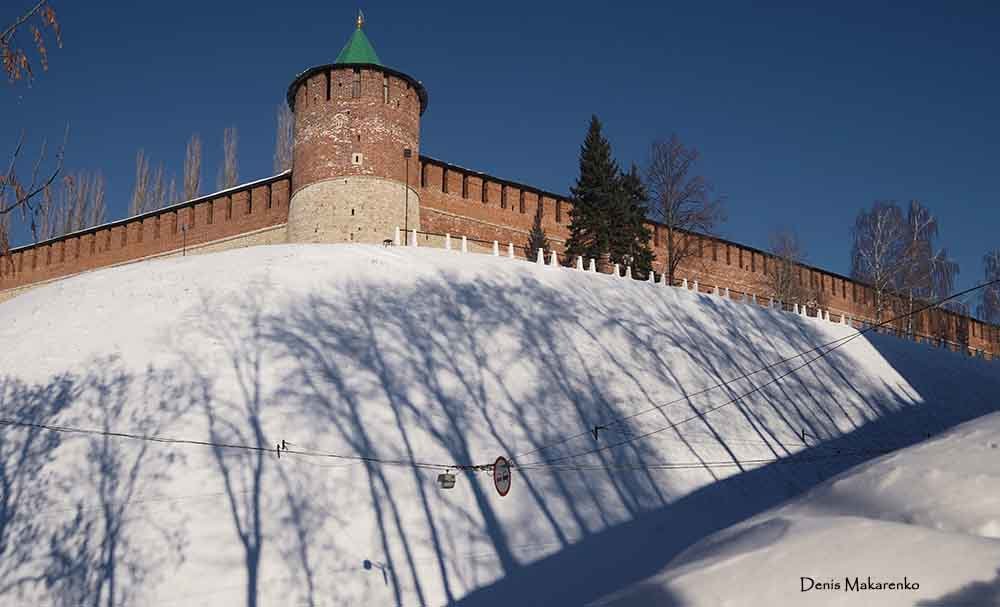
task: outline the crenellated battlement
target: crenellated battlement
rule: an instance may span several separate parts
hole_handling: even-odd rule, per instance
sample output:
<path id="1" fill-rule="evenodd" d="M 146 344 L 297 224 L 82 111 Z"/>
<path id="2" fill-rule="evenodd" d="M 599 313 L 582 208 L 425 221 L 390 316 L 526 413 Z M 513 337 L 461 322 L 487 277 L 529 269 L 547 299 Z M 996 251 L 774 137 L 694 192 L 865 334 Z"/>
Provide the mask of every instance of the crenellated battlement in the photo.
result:
<path id="1" fill-rule="evenodd" d="M 294 115 L 293 170 L 162 209 L 15 249 L 0 259 L 0 302 L 32 287 L 93 269 L 167 256 L 271 243 L 380 243 L 393 237 L 396 228 L 421 230 L 428 234 L 463 236 L 483 242 L 512 243 L 520 255 L 537 216 L 553 247 L 562 257 L 572 215 L 571 197 L 420 154 L 420 120 L 428 104 L 427 92 L 419 81 L 404 73 L 383 65 L 359 23 L 334 63 L 315 66 L 295 76 L 285 96 Z M 718 237 L 698 234 L 674 235 L 697 240 L 697 255 L 682 262 L 678 277 L 739 292 L 764 295 L 768 293 L 768 267 L 775 262 L 770 253 Z M 799 280 L 819 294 L 821 307 L 835 314 L 869 320 L 874 316 L 872 288 L 843 276 L 803 264 L 798 267 Z M 1000 354 L 1000 328 L 950 311 L 935 308 L 917 316 L 914 331 L 965 344 L 976 350 Z M 650 220 L 651 244 L 659 270 L 666 256 L 666 227 Z"/>

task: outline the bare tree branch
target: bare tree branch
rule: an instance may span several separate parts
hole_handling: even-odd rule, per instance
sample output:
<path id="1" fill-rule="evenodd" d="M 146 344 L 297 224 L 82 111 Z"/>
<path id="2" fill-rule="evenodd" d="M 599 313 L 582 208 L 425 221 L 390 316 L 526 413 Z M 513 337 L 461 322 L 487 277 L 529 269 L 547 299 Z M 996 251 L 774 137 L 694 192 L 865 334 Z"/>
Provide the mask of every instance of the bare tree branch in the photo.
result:
<path id="1" fill-rule="evenodd" d="M 200 191 L 201 155 L 201 142 L 199 134 L 193 134 L 187 144 L 184 167 L 183 180 L 184 185 L 183 200 L 189 200 L 194 199 L 199 195 Z"/>
<path id="2" fill-rule="evenodd" d="M 42 168 L 47 158 L 47 145 L 43 139 L 38 157 L 34 163 L 28 181 L 21 180 L 17 172 L 18 161 L 23 149 L 25 136 L 22 131 L 10 160 L 7 171 L 4 175 L 0 175 L 0 256 L 8 256 L 11 245 L 11 237 L 10 232 L 12 225 L 10 214 L 19 210 L 22 220 L 30 220 L 30 228 L 34 237 L 38 239 L 36 216 L 51 198 L 49 190 L 63 169 L 64 152 L 69 131 L 67 126 L 62 144 L 55 154 L 55 166 L 43 172 Z"/>
<path id="3" fill-rule="evenodd" d="M 947 249 L 936 250 L 936 239 L 938 235 L 938 221 L 927 208 L 917 201 L 911 201 L 909 207 L 906 220 L 906 247 L 904 253 L 905 258 L 895 289 L 903 297 L 897 302 L 907 311 L 912 312 L 918 301 L 928 301 L 946 298 L 953 291 L 955 279 L 959 272 L 959 265 L 948 257 Z M 915 332 L 914 315 L 907 315 L 904 328 L 910 336 Z"/>
<path id="4" fill-rule="evenodd" d="M 982 319 L 991 323 L 1000 323 L 1000 285 L 995 284 L 983 289 L 981 302 L 979 306 L 979 314 Z M 983 256 L 984 272 L 984 282 L 992 282 L 1000 279 L 1000 249 L 995 249 Z"/>
<path id="5" fill-rule="evenodd" d="M 56 152 L 54 168 L 42 170 L 47 158 L 45 141 L 41 143 L 39 155 L 27 180 L 17 174 L 18 162 L 24 148 L 25 135 L 22 131 L 14 147 L 6 172 L 0 175 L 0 257 L 8 257 L 11 245 L 12 212 L 20 211 L 22 220 L 31 219 L 31 230 L 37 236 L 35 217 L 39 210 L 51 197 L 49 189 L 62 171 L 64 152 L 70 131 L 67 125 L 62 145 Z M 39 0 L 0 32 L 0 62 L 10 82 L 25 79 L 30 81 L 33 76 L 32 66 L 27 53 L 17 42 L 18 31 L 28 26 L 31 31 L 34 46 L 43 69 L 48 69 L 47 52 L 43 30 L 47 28 L 54 32 L 58 45 L 61 46 L 60 28 L 53 9 L 46 0 Z"/>
<path id="6" fill-rule="evenodd" d="M 48 56 L 43 29 L 51 29 L 55 35 L 58 47 L 62 45 L 60 28 L 54 10 L 47 0 L 41 0 L 16 19 L 0 33 L 0 61 L 10 83 L 23 79 L 30 81 L 34 75 L 27 52 L 17 44 L 16 38 L 19 31 L 27 25 L 30 29 L 34 46 L 43 70 L 48 68 Z M 36 20 L 37 25 L 29 25 L 32 20 Z"/>
<path id="7" fill-rule="evenodd" d="M 104 189 L 104 179 L 100 173 L 92 174 L 84 172 L 64 176 L 58 196 L 39 207 L 37 214 L 37 229 L 36 234 L 38 240 L 47 240 L 103 223 L 105 214 Z"/>
<path id="8" fill-rule="evenodd" d="M 876 201 L 870 211 L 862 210 L 857 217 L 853 232 L 853 244 L 851 257 L 852 277 L 870 285 L 874 294 L 875 320 L 880 323 L 884 312 L 891 307 L 887 297 L 901 281 L 901 277 L 906 267 L 908 246 L 906 222 L 897 204 L 891 201 Z"/>
<path id="9" fill-rule="evenodd" d="M 237 153 L 238 135 L 236 127 L 230 127 L 225 129 L 224 134 L 224 162 L 220 170 L 217 184 L 220 190 L 233 187 L 238 183 L 238 162 Z"/>
<path id="10" fill-rule="evenodd" d="M 135 183 L 129 210 L 129 215 L 134 216 L 142 213 L 150 208 L 150 184 L 149 163 L 144 154 L 144 150 L 140 149 L 137 153 L 136 158 L 136 170 Z"/>
<path id="11" fill-rule="evenodd" d="M 724 220 L 723 199 L 712 195 L 712 187 L 704 177 L 694 174 L 694 168 L 701 155 L 695 148 L 685 146 L 674 133 L 666 140 L 658 140 L 652 144 L 650 164 L 648 170 L 648 181 L 653 214 L 667 227 L 666 242 L 667 253 L 664 272 L 668 278 L 669 284 L 673 284 L 677 268 L 684 260 L 698 255 L 700 243 L 697 234 L 712 234 L 718 224 Z"/>
<path id="12" fill-rule="evenodd" d="M 823 293 L 810 282 L 802 280 L 803 264 L 806 257 L 797 235 L 789 230 L 781 229 L 771 234 L 771 250 L 772 256 L 768 261 L 765 274 L 768 282 L 771 297 L 780 302 L 797 304 L 814 308 L 823 306 Z"/>
<path id="13" fill-rule="evenodd" d="M 292 168 L 293 152 L 293 135 L 294 117 L 286 102 L 283 102 L 278 105 L 277 112 L 277 128 L 274 158 L 274 171 L 278 173 Z"/>

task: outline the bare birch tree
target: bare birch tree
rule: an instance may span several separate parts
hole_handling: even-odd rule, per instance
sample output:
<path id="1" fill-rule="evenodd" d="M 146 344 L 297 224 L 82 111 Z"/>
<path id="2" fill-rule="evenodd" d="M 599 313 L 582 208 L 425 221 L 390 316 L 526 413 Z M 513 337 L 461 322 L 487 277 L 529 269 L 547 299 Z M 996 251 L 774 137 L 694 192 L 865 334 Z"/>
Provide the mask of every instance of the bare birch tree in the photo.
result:
<path id="1" fill-rule="evenodd" d="M 771 297 L 778 301 L 814 307 L 822 305 L 822 293 L 808 282 L 802 280 L 802 266 L 806 257 L 798 236 L 790 230 L 782 229 L 772 233 L 770 247 L 771 257 L 768 261 L 765 274 L 769 287 Z"/>
<path id="2" fill-rule="evenodd" d="M 13 219 L 18 218 L 22 221 L 29 223 L 31 232 L 36 242 L 39 237 L 38 215 L 52 198 L 51 189 L 62 169 L 66 138 L 56 153 L 53 168 L 42 168 L 46 164 L 47 154 L 46 141 L 42 141 L 39 153 L 28 178 L 18 174 L 18 161 L 23 150 L 24 136 L 23 131 L 8 164 L 7 173 L 0 175 L 0 256 L 6 256 L 11 246 L 11 231 L 13 224 Z"/>
<path id="3" fill-rule="evenodd" d="M 725 217 L 722 198 L 713 196 L 711 186 L 703 176 L 695 174 L 695 166 L 701 155 L 695 148 L 685 146 L 673 133 L 668 139 L 655 141 L 652 145 L 647 181 L 651 197 L 651 212 L 666 226 L 666 256 L 664 272 L 667 276 L 669 284 L 673 284 L 677 268 L 684 260 L 698 255 L 699 240 L 691 234 L 712 234 Z"/>
<path id="4" fill-rule="evenodd" d="M 183 200 L 189 200 L 196 198 L 200 193 L 201 155 L 201 142 L 199 134 L 193 134 L 189 140 L 186 150 L 183 178 L 184 183 Z"/>
<path id="5" fill-rule="evenodd" d="M 951 294 L 954 288 L 955 279 L 959 272 L 959 265 L 949 257 L 946 249 L 937 249 L 935 241 L 938 236 L 938 221 L 927 208 L 917 201 L 911 201 L 907 212 L 905 261 L 901 269 L 897 290 L 900 294 L 906 312 L 912 312 L 919 301 L 931 301 L 944 298 Z M 907 314 L 904 328 L 911 336 L 914 332 L 914 317 Z"/>
<path id="6" fill-rule="evenodd" d="M 162 208 L 177 202 L 176 178 L 172 176 L 168 176 L 162 163 L 153 171 L 150 183 L 149 198 L 150 205 L 146 210 L 152 210 Z"/>
<path id="7" fill-rule="evenodd" d="M 93 174 L 81 171 L 64 177 L 58 195 L 41 206 L 37 215 L 37 236 L 39 240 L 46 240 L 103 223 L 106 213 L 104 179 L 100 173 Z"/>
<path id="8" fill-rule="evenodd" d="M 166 173 L 164 166 L 161 162 L 155 169 L 150 169 L 149 160 L 145 156 L 144 151 L 140 150 L 137 154 L 135 185 L 129 211 L 130 217 L 170 205 L 178 201 L 178 197 L 175 177 Z"/>
<path id="9" fill-rule="evenodd" d="M 870 285 L 874 295 L 875 320 L 881 322 L 883 314 L 890 306 L 888 297 L 899 283 L 906 264 L 908 247 L 906 222 L 898 205 L 891 201 L 876 201 L 870 210 L 859 211 L 853 230 L 853 243 L 851 257 L 851 277 Z"/>
<path id="10" fill-rule="evenodd" d="M 225 129 L 223 138 L 224 158 L 223 164 L 220 168 L 217 183 L 218 189 L 225 189 L 233 187 L 238 183 L 238 158 L 237 154 L 238 134 L 236 127 L 230 127 Z"/>
<path id="11" fill-rule="evenodd" d="M 986 322 L 995 323 L 1000 323 L 1000 284 L 994 284 L 982 289 L 981 301 L 978 307 L 979 316 Z M 983 256 L 984 272 L 984 282 L 989 283 L 1000 280 L 1000 249 L 995 249 Z"/>
<path id="12" fill-rule="evenodd" d="M 129 215 L 134 216 L 142 213 L 151 208 L 150 200 L 150 173 L 148 160 L 145 156 L 144 150 L 140 149 L 137 153 L 136 160 L 136 170 L 134 187 L 129 209 Z"/>
<path id="13" fill-rule="evenodd" d="M 277 108 L 277 127 L 274 157 L 274 170 L 276 174 L 292 168 L 293 152 L 293 135 L 294 117 L 286 102 L 281 102 Z"/>

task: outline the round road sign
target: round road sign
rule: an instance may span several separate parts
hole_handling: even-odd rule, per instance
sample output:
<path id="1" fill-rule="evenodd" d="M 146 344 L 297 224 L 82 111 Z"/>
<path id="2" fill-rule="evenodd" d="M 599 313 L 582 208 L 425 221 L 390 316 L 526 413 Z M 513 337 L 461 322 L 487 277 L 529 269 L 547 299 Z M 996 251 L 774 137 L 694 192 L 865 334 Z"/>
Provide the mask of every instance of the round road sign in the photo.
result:
<path id="1" fill-rule="evenodd" d="M 501 497 L 506 496 L 510 490 L 511 480 L 511 470 L 509 461 L 504 456 L 499 456 L 494 464 L 493 471 L 494 483 L 497 491 Z"/>

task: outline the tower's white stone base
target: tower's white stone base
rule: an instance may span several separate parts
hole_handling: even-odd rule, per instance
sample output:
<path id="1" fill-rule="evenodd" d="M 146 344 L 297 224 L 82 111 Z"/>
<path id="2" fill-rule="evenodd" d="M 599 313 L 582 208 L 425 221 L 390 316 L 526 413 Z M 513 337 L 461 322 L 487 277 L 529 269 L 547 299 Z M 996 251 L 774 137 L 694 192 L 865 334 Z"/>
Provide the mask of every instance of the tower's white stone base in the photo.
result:
<path id="1" fill-rule="evenodd" d="M 396 226 L 419 230 L 420 206 L 419 196 L 416 190 L 409 188 L 408 201 L 404 183 L 373 176 L 349 176 L 312 183 L 293 193 L 290 201 L 287 229 L 289 243 L 338 243 L 342 242 L 379 243 L 393 238 Z M 408 205 L 409 221 L 404 217 Z"/>

